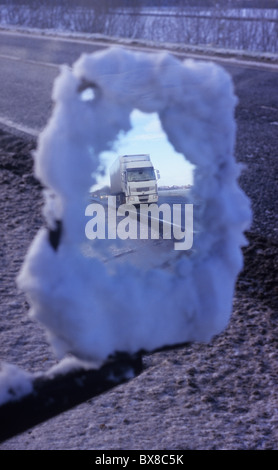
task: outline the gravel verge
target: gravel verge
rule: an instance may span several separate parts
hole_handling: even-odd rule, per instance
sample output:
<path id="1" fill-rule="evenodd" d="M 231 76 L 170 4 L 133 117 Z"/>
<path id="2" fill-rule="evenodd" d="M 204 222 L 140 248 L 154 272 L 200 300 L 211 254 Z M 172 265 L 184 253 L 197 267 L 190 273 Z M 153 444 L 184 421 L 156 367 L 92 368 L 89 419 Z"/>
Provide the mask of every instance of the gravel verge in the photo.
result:
<path id="1" fill-rule="evenodd" d="M 142 450 L 233 449 L 278 449 L 278 390 L 277 386 L 278 358 L 277 344 L 278 330 L 277 316 L 278 294 L 277 286 L 278 242 L 276 202 L 277 198 L 277 140 L 275 111 L 277 104 L 257 106 L 252 110 L 243 95 L 237 111 L 238 133 L 236 152 L 237 159 L 248 166 L 240 178 L 240 184 L 251 199 L 254 213 L 254 222 L 247 236 L 249 244 L 244 250 L 245 264 L 236 286 L 232 318 L 227 329 L 208 344 L 191 344 L 181 348 L 144 357 L 145 368 L 141 375 L 125 384 L 2 444 L 0 450 L 39 449 L 138 449 Z M 42 188 L 32 175 L 32 152 L 36 143 L 0 131 L 0 161 L 1 249 L 0 253 L 1 301 L 0 345 L 2 360 L 15 364 L 31 372 L 45 371 L 57 362 L 40 327 L 27 316 L 28 305 L 24 296 L 17 291 L 15 279 L 30 243 L 43 221 L 41 213 L 42 201 Z M 252 113 L 252 128 L 250 131 L 250 108 Z"/>

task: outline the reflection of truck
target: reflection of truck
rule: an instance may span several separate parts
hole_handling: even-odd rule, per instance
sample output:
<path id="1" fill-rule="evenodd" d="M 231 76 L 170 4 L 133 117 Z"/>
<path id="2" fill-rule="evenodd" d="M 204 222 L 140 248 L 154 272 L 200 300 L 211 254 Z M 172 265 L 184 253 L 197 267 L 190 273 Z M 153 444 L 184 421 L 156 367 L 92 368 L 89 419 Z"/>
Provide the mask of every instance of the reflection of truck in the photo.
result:
<path id="1" fill-rule="evenodd" d="M 119 203 L 133 204 L 150 203 L 158 202 L 158 196 L 156 172 L 154 169 L 149 155 L 145 154 L 139 155 L 126 155 L 118 157 L 111 167 L 110 170 L 111 194 L 116 195 Z M 157 171 L 157 176 L 159 179 L 159 174 Z"/>

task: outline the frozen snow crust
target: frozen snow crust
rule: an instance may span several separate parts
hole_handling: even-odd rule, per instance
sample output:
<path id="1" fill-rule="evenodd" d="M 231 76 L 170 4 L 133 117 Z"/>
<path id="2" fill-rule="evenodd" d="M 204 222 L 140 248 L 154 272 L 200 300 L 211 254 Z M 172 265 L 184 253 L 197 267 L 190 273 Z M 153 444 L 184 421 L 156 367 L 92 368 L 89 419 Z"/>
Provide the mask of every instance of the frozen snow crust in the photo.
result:
<path id="1" fill-rule="evenodd" d="M 249 201 L 238 185 L 239 168 L 233 156 L 235 137 L 234 109 L 236 102 L 230 77 L 222 68 L 211 63 L 188 60 L 181 62 L 166 53 L 154 54 L 129 52 L 119 47 L 81 56 L 71 70 L 64 67 L 54 85 L 53 96 L 55 107 L 51 118 L 39 138 L 35 161 L 35 173 L 47 190 L 45 194 L 45 216 L 49 227 L 54 228 L 56 220 L 62 220 L 62 235 L 57 251 L 50 244 L 46 227 L 40 230 L 30 248 L 18 278 L 19 287 L 27 294 L 31 307 L 30 313 L 46 327 L 50 341 L 59 359 L 69 352 L 80 359 L 102 362 L 116 351 L 136 352 L 141 349 L 150 350 L 166 345 L 189 341 L 208 341 L 225 328 L 230 318 L 235 281 L 243 262 L 241 248 L 245 243 L 243 232 L 249 227 L 251 216 Z M 136 108 L 144 112 L 158 112 L 164 130 L 176 151 L 184 154 L 196 167 L 192 197 L 202 201 L 195 219 L 194 252 L 177 260 L 173 271 L 150 269 L 145 272 L 134 266 L 122 265 L 112 273 L 100 259 L 84 257 L 82 248 L 88 241 L 85 236 L 85 208 L 88 202 L 88 192 L 93 183 L 91 174 L 98 172 L 100 152 L 111 148 L 120 131 L 127 132 L 130 128 L 129 114 Z M 81 93 L 87 86 L 94 89 L 94 100 L 85 102 L 81 98 Z M 97 242 L 96 250 L 104 248 Z"/>
<path id="2" fill-rule="evenodd" d="M 8 401 L 12 401 L 17 400 L 33 391 L 33 383 L 32 385 L 33 378 L 32 374 L 27 373 L 18 367 L 14 365 L 6 363 L 2 363 L 0 371 L 0 406 Z"/>

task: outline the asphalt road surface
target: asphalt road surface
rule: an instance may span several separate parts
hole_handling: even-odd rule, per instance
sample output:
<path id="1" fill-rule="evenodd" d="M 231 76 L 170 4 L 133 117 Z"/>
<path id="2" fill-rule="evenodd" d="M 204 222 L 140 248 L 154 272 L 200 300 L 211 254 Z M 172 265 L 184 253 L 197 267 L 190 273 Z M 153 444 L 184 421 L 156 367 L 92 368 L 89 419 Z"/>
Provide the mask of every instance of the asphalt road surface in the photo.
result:
<path id="1" fill-rule="evenodd" d="M 25 131 L 36 134 L 44 127 L 51 113 L 52 107 L 51 93 L 54 79 L 59 74 L 60 66 L 64 64 L 70 65 L 78 59 L 82 52 L 92 53 L 101 47 L 88 43 L 82 43 L 64 40 L 62 41 L 54 39 L 22 34 L 1 32 L 0 37 L 0 80 L 1 84 L 0 105 L 0 123 Z"/>
<path id="2" fill-rule="evenodd" d="M 93 242 L 88 239 L 85 251 L 86 256 L 98 257 L 105 263 L 109 263 L 109 267 L 116 266 L 120 263 L 128 262 L 138 267 L 145 269 L 164 267 L 171 270 L 174 262 L 180 256 L 180 252 L 176 244 L 187 240 L 191 240 L 190 226 L 185 215 L 185 205 L 192 203 L 189 190 L 178 191 L 177 189 L 176 193 L 168 191 L 159 192 L 159 198 L 158 205 L 162 211 L 157 212 L 149 210 L 147 218 L 141 214 L 141 206 L 136 207 L 132 205 L 128 206 L 128 210 L 121 216 L 117 215 L 117 223 L 128 217 L 131 225 L 136 224 L 137 230 L 137 237 L 133 232 L 132 238 L 125 239 L 119 233 L 117 224 L 114 228 L 117 241 L 105 239 L 105 248 L 99 250 L 95 238 Z M 105 226 L 111 225 L 111 220 L 108 222 L 108 204 L 112 205 L 111 201 L 105 198 L 102 202 L 106 214 Z M 174 205 L 176 206 L 178 214 L 177 220 L 178 224 L 177 231 L 174 231 L 171 221 L 173 220 Z M 162 206 L 167 205 L 170 211 L 170 218 L 168 218 L 169 212 L 164 213 Z M 100 199 L 94 198 L 89 203 L 99 203 Z M 187 251 L 193 247 L 188 245 Z M 130 231 L 131 227 L 126 227 Z"/>
<path id="3" fill-rule="evenodd" d="M 0 127 L 10 132 L 26 135 L 36 136 L 46 124 L 51 113 L 53 104 L 51 98 L 53 82 L 59 71 L 62 64 L 72 65 L 83 53 L 90 53 L 109 46 L 106 42 L 45 36 L 36 34 L 0 31 L 0 80 L 1 84 L 0 101 Z M 249 171 L 243 175 L 242 182 L 249 197 L 253 200 L 253 181 L 260 177 L 260 182 L 265 181 L 264 190 L 253 208 L 254 212 L 253 227 L 261 232 L 263 226 L 265 235 L 277 236 L 278 232 L 275 228 L 276 213 L 275 174 L 267 163 L 269 159 L 275 159 L 278 118 L 277 83 L 278 64 L 268 64 L 264 62 L 247 62 L 234 59 L 217 58 L 216 62 L 224 66 L 231 75 L 233 80 L 238 101 L 235 118 L 237 123 L 236 159 L 249 167 Z M 268 209 L 268 218 L 273 221 L 273 231 L 269 227 L 269 223 L 263 223 L 265 217 L 264 208 L 267 203 Z M 256 163 L 255 156 L 259 158 L 260 166 Z M 201 60 L 211 59 L 205 56 Z M 182 54 L 178 53 L 178 57 L 183 58 Z M 261 164 L 265 165 L 263 170 Z"/>
<path id="4" fill-rule="evenodd" d="M 72 65 L 82 53 L 91 53 L 107 46 L 107 44 L 86 40 L 49 37 L 32 34 L 0 31 L 0 81 L 1 85 L 0 102 L 0 126 L 26 132 L 35 136 L 45 125 L 51 113 L 52 107 L 51 93 L 54 79 L 59 73 L 59 69 L 62 64 Z M 223 62 L 217 59 L 228 71 L 232 76 L 235 84 L 236 92 L 240 99 L 247 94 L 249 100 L 254 101 L 262 96 L 260 91 L 262 86 L 267 88 L 269 97 L 276 93 L 276 83 L 272 76 L 277 76 L 278 65 L 269 66 L 263 63 L 251 64 L 228 61 Z M 268 106 L 271 104 L 263 102 L 262 105 Z"/>

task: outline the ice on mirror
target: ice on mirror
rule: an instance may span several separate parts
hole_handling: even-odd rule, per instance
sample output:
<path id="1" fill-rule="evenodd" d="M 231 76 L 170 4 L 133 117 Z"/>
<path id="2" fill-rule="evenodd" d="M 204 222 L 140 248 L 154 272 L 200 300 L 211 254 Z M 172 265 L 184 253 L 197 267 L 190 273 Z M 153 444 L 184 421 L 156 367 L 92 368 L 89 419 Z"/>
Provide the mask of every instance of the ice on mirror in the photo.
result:
<path id="1" fill-rule="evenodd" d="M 168 54 L 151 54 L 127 51 L 121 48 L 112 48 L 100 52 L 82 55 L 72 69 L 64 68 L 54 84 L 53 95 L 56 105 L 48 124 L 40 136 L 35 157 L 35 174 L 46 188 L 44 212 L 49 229 L 42 228 L 33 241 L 18 277 L 18 285 L 25 292 L 31 307 L 30 314 L 44 325 L 50 341 L 59 359 L 69 353 L 82 360 L 103 361 L 116 351 L 135 352 L 142 349 L 151 350 L 166 345 L 190 341 L 208 341 L 226 327 L 230 319 L 235 281 L 243 263 L 241 248 L 245 243 L 244 231 L 249 227 L 251 216 L 249 200 L 238 185 L 239 168 L 234 157 L 235 131 L 234 111 L 236 99 L 230 77 L 222 68 L 212 63 L 187 60 L 182 62 Z M 105 256 L 105 240 L 95 240 L 92 244 L 93 256 L 84 255 L 83 247 L 88 245 L 85 228 L 88 219 L 85 214 L 91 187 L 99 182 L 100 159 L 118 145 L 120 135 L 127 136 L 133 129 L 134 112 L 139 119 L 142 112 L 150 117 L 150 130 L 160 138 L 162 128 L 171 146 L 177 154 L 184 156 L 194 170 L 194 184 L 190 190 L 194 211 L 194 254 L 190 256 L 175 256 L 170 269 L 165 269 L 159 250 L 149 249 L 150 256 L 158 262 L 145 270 L 138 264 L 120 263 L 111 270 Z M 95 85 L 98 94 L 92 99 L 80 99 L 80 86 L 84 80 Z M 160 153 L 151 157 L 163 176 L 162 166 L 170 163 L 160 159 Z M 49 242 L 49 233 L 57 237 L 57 250 Z M 60 232 L 56 222 L 60 221 Z"/>

